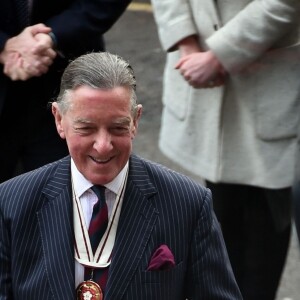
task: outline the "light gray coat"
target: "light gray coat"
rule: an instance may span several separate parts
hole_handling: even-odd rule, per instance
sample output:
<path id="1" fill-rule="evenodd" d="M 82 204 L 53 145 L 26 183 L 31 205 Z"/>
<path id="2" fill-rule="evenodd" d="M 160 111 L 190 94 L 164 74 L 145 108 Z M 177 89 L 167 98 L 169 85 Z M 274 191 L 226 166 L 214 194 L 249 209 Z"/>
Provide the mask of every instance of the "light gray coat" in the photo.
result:
<path id="1" fill-rule="evenodd" d="M 296 143 L 296 130 L 299 112 L 300 94 L 300 42 L 299 38 L 300 26 L 299 0 L 214 0 L 153 0 L 154 12 L 162 47 L 168 52 L 164 78 L 163 100 L 164 106 L 159 146 L 163 153 L 191 172 L 213 182 L 239 183 L 270 188 L 282 188 L 292 185 Z M 200 38 L 201 47 L 212 50 L 230 74 L 225 86 L 211 89 L 195 89 L 189 86 L 174 67 L 179 57 L 178 51 L 173 51 L 175 44 L 186 36 L 197 34 Z"/>

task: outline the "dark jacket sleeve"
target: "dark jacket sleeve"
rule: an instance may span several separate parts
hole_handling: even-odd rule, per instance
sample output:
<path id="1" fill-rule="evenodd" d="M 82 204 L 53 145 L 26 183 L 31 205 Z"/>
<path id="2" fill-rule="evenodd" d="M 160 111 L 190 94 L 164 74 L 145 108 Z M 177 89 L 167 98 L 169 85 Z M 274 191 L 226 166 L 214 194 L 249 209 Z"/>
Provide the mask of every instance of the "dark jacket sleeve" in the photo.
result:
<path id="1" fill-rule="evenodd" d="M 57 39 L 57 48 L 63 52 L 77 52 L 76 49 L 85 46 L 88 51 L 97 50 L 99 49 L 93 49 L 93 41 L 96 39 L 100 40 L 101 36 L 112 27 L 112 26 L 125 10 L 131 0 L 76 0 L 64 10 L 45 21 L 46 25 L 50 26 Z"/>
<path id="2" fill-rule="evenodd" d="M 210 190 L 207 189 L 203 204 L 202 210 L 196 225 L 192 241 L 191 253 L 188 274 L 186 294 L 188 299 L 204 299 L 241 300 L 242 298 L 231 267 L 226 248 L 219 224 L 212 208 L 212 198 Z"/>

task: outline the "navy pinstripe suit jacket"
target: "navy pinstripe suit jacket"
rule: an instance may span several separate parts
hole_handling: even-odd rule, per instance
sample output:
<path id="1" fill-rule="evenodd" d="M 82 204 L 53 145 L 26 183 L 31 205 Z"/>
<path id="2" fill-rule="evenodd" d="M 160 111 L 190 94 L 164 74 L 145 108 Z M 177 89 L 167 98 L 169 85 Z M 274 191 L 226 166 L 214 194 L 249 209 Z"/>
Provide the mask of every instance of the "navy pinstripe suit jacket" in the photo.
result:
<path id="1" fill-rule="evenodd" d="M 130 159 L 129 175 L 114 248 L 114 254 L 108 279 L 105 300 L 144 300 L 225 299 L 241 299 L 228 259 L 218 223 L 212 211 L 211 195 L 209 190 L 200 186 L 188 178 L 166 168 L 132 155 Z M 9 299 L 28 300 L 75 299 L 73 226 L 70 175 L 70 156 L 59 161 L 12 179 L 0 185 L 0 300 Z M 152 254 L 161 244 L 166 244 L 174 255 L 176 265 L 169 270 L 159 271 L 146 271 Z"/>

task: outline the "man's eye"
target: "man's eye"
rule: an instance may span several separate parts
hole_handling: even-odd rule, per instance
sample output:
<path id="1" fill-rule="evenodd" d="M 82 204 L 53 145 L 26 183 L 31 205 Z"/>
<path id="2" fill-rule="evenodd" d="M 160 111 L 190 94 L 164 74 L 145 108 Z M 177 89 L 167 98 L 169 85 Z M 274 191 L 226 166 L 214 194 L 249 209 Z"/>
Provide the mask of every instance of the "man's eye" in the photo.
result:
<path id="1" fill-rule="evenodd" d="M 119 133 L 123 132 L 127 132 L 128 131 L 128 127 L 126 126 L 115 126 L 117 127 L 113 127 L 112 130 L 115 132 L 121 132 Z"/>
<path id="2" fill-rule="evenodd" d="M 90 131 L 93 129 L 90 127 L 75 127 L 75 131 L 80 132 L 85 132 Z"/>

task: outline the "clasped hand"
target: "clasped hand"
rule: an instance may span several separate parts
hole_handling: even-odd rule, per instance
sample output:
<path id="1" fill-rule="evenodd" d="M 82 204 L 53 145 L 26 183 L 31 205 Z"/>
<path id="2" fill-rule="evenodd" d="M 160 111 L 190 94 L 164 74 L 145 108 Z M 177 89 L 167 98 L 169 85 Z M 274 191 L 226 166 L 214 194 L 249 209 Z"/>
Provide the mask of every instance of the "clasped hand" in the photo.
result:
<path id="1" fill-rule="evenodd" d="M 226 74 L 224 69 L 214 54 L 210 50 L 205 52 L 196 52 L 183 55 L 177 63 L 175 67 L 181 74 L 188 83 L 195 88 L 210 88 L 223 85 L 225 80 Z"/>
<path id="2" fill-rule="evenodd" d="M 53 62 L 54 58 L 56 57 L 56 53 L 53 48 L 53 43 L 51 38 L 48 34 L 52 29 L 42 24 L 37 24 L 25 28 L 20 34 L 7 40 L 7 41 L 3 50 L 0 54 L 0 61 L 4 66 L 3 72 L 13 80 L 22 80 L 24 81 L 32 77 L 37 77 L 48 72 L 49 67 Z"/>

